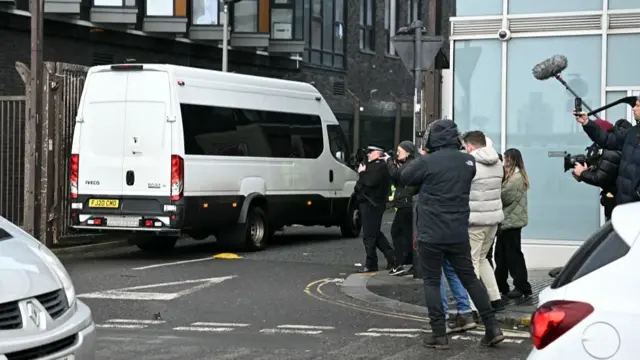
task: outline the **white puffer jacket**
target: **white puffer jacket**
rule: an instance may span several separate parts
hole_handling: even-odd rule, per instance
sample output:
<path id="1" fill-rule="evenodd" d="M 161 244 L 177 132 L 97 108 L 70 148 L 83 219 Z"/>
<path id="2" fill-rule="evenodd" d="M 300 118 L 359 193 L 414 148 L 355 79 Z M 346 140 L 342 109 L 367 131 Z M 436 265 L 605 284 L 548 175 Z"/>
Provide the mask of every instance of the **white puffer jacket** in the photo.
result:
<path id="1" fill-rule="evenodd" d="M 500 223 L 504 220 L 504 215 L 502 210 L 501 191 L 502 180 L 504 171 L 502 163 L 499 159 L 498 154 L 493 147 L 488 144 L 488 146 L 475 150 L 470 153 L 476 160 L 476 174 L 471 184 L 470 199 L 470 218 L 469 222 L 471 226 L 485 226 L 496 225 Z"/>

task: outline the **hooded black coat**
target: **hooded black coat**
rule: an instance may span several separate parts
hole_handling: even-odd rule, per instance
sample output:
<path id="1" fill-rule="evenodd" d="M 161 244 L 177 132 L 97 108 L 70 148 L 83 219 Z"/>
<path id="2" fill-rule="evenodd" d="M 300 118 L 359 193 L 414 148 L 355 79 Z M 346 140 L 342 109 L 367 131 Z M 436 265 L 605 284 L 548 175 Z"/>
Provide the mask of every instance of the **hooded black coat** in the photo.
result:
<path id="1" fill-rule="evenodd" d="M 621 151 L 621 157 L 618 174 L 616 181 L 616 199 L 618 204 L 623 204 L 640 200 L 640 125 L 636 125 L 624 131 L 616 132 L 607 132 L 590 120 L 583 127 L 583 129 L 590 139 L 603 149 L 608 150 Z"/>
<path id="2" fill-rule="evenodd" d="M 610 150 L 603 150 L 596 165 L 593 168 L 583 171 L 578 179 L 590 185 L 599 187 L 602 189 L 601 196 L 606 196 L 607 193 L 616 194 L 616 181 L 618 177 L 620 163 L 622 155 L 622 151 Z M 627 121 L 622 122 L 617 122 L 616 125 L 608 132 L 615 134 L 622 134 L 633 126 Z"/>
<path id="3" fill-rule="evenodd" d="M 431 125 L 426 145 L 429 154 L 418 158 L 401 170 L 400 181 L 408 186 L 420 186 L 419 198 L 417 206 L 418 240 L 420 241 L 440 244 L 469 242 L 468 231 L 470 211 L 469 204 L 469 197 L 472 181 L 476 173 L 475 160 L 473 156 L 460 151 L 459 132 L 455 123 L 450 120 L 438 120 Z"/>

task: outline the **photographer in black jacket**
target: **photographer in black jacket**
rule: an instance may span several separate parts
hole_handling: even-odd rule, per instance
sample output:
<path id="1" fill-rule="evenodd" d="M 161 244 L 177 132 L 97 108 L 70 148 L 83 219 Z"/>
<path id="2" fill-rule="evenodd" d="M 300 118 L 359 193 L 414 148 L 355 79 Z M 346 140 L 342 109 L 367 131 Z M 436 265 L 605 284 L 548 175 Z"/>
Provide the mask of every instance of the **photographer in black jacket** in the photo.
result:
<path id="1" fill-rule="evenodd" d="M 393 251 L 386 237 L 381 231 L 382 220 L 388 199 L 391 182 L 390 175 L 385 161 L 382 157 L 383 149 L 376 146 L 369 146 L 367 149 L 367 162 L 359 165 L 358 169 L 359 177 L 354 189 L 360 205 L 359 207 L 362 221 L 363 239 L 366 255 L 366 260 L 365 265 L 359 272 L 367 272 L 378 271 L 378 266 L 377 249 L 380 249 L 387 261 L 387 268 L 390 269 L 394 268 L 395 264 L 393 256 Z"/>
<path id="2" fill-rule="evenodd" d="M 401 169 L 413 161 L 417 154 L 417 150 L 413 142 L 409 141 L 403 141 L 398 145 L 397 150 L 396 157 L 386 156 L 387 164 L 393 186 L 395 186 L 395 191 L 392 203 L 396 211 L 391 230 L 392 241 L 395 252 L 395 267 L 390 270 L 390 274 L 396 276 L 402 276 L 411 272 L 413 267 L 413 241 L 412 237 L 413 229 L 413 197 L 417 190 L 413 187 L 408 187 L 400 182 L 400 177 Z"/>
<path id="3" fill-rule="evenodd" d="M 575 179 L 584 183 L 601 188 L 600 199 L 601 204 L 604 208 L 606 221 L 610 220 L 613 209 L 616 204 L 616 180 L 618 176 L 620 162 L 622 155 L 621 151 L 617 150 L 603 150 L 598 159 L 597 164 L 588 168 L 581 164 L 576 164 L 573 170 L 573 174 Z M 625 119 L 619 119 L 614 126 L 603 120 L 595 120 L 594 123 L 607 132 L 615 134 L 620 134 L 625 132 L 633 126 Z"/>

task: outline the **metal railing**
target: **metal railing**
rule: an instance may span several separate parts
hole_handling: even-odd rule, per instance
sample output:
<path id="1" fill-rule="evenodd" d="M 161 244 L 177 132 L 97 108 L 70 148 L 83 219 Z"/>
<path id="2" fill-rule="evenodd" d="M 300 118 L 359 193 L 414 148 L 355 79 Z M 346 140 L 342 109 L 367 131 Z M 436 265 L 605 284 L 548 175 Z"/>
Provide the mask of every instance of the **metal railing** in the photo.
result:
<path id="1" fill-rule="evenodd" d="M 22 225 L 23 220 L 24 188 L 24 173 L 23 169 L 24 161 L 24 140 L 25 108 L 26 96 L 0 96 L 0 215 L 12 222 L 18 225 Z"/>

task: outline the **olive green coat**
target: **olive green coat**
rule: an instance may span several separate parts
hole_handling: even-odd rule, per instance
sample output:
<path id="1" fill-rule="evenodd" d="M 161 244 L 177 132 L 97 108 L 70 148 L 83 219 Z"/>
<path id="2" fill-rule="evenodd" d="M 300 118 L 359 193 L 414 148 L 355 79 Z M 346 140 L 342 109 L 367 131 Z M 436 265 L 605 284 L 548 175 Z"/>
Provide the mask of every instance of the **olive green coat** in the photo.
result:
<path id="1" fill-rule="evenodd" d="M 512 176 L 503 183 L 502 188 L 501 196 L 503 207 L 504 219 L 500 226 L 502 230 L 525 227 L 528 223 L 528 214 L 527 191 L 524 186 L 524 179 L 519 171 L 516 171 Z"/>

